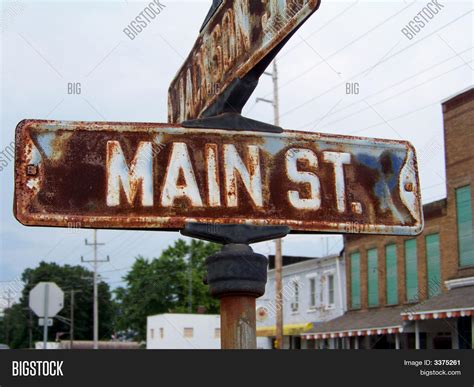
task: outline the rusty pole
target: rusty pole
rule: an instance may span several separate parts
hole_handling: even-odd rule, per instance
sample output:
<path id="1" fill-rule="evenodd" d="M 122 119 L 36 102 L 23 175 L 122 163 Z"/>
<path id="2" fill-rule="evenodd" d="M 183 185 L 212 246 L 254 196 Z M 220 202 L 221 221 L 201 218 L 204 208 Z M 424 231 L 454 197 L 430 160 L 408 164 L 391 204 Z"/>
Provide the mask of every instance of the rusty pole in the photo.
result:
<path id="1" fill-rule="evenodd" d="M 256 349 L 256 298 L 252 296 L 225 296 L 220 299 L 221 327 L 221 349 Z"/>
<path id="2" fill-rule="evenodd" d="M 209 285 L 209 289 L 212 296 L 220 300 L 221 312 L 221 349 L 256 349 L 256 299 L 264 294 L 267 275 L 268 261 L 266 257 L 253 251 L 249 244 L 285 237 L 291 230 L 285 226 L 268 226 L 264 227 L 238 224 L 234 225 L 216 224 L 187 223 L 181 234 L 187 236 L 224 244 L 221 250 L 206 259 L 207 274 L 204 282 Z"/>

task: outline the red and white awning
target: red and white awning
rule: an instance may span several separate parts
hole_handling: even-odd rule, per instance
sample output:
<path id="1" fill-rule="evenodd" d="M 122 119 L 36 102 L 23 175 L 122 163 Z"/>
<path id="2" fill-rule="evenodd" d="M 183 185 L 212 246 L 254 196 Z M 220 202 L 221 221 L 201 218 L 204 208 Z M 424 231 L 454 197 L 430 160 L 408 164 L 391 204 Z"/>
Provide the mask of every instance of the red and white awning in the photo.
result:
<path id="1" fill-rule="evenodd" d="M 469 308 L 465 309 L 454 309 L 446 310 L 426 311 L 412 312 L 402 313 L 403 320 L 408 321 L 424 320 L 437 319 L 454 318 L 461 317 L 474 316 L 474 308 Z"/>
<path id="2" fill-rule="evenodd" d="M 375 335 L 394 334 L 403 332 L 403 326 L 392 326 L 394 327 L 375 328 L 367 329 L 351 330 L 347 331 L 329 332 L 307 333 L 301 336 L 308 340 L 315 339 L 319 339 L 338 338 L 347 337 L 368 336 Z"/>

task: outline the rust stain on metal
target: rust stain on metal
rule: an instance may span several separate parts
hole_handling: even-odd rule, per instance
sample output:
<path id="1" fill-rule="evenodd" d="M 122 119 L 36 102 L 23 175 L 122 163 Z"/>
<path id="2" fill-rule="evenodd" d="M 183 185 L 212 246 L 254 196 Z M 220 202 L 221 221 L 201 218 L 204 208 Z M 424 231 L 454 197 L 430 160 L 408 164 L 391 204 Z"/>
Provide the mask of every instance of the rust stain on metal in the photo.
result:
<path id="1" fill-rule="evenodd" d="M 16 133 L 15 197 L 14 212 L 18 220 L 25 225 L 66 227 L 72 222 L 86 228 L 111 228 L 179 230 L 189 221 L 208 223 L 271 225 L 287 225 L 295 232 L 367 233 L 409 235 L 421 232 L 423 223 L 416 157 L 413 147 L 408 142 L 291 131 L 285 131 L 281 134 L 183 128 L 173 124 L 110 123 L 25 120 L 18 125 Z"/>
<path id="2" fill-rule="evenodd" d="M 176 123 L 198 118 L 237 80 L 242 80 L 289 35 L 305 22 L 319 7 L 320 0 L 272 0 L 264 1 L 238 0 L 224 0 L 202 30 L 190 54 L 171 84 L 168 98 L 169 122 Z"/>
<path id="3" fill-rule="evenodd" d="M 238 295 L 234 296 L 224 296 L 220 299 L 221 315 L 221 349 L 256 349 L 256 304 L 255 297 Z"/>

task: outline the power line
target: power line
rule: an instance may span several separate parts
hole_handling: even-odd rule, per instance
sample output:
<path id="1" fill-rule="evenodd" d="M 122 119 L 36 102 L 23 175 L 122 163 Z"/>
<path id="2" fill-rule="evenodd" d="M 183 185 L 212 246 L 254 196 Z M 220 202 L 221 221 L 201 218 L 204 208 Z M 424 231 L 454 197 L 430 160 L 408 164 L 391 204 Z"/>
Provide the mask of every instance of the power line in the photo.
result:
<path id="1" fill-rule="evenodd" d="M 416 45 L 450 25 L 472 12 L 472 10 L 463 14 L 444 25 L 438 29 L 420 39 L 388 56 L 381 60 L 378 64 L 384 63 L 403 52 Z M 305 106 L 324 95 L 340 86 L 345 84 L 346 82 L 355 78 L 363 74 L 369 70 L 373 66 L 370 66 L 357 74 L 347 79 L 346 81 L 342 82 L 320 94 L 311 98 L 304 102 L 288 110 L 281 115 L 282 117 L 294 112 Z M 289 81 L 284 85 L 281 88 L 297 79 L 298 77 Z M 333 55 L 329 55 L 326 59 L 330 58 Z M 315 66 L 313 68 L 322 63 L 324 63 L 320 62 Z"/>
<path id="2" fill-rule="evenodd" d="M 345 45 L 337 50 L 326 57 L 326 61 L 331 58 L 348 48 L 364 37 L 367 36 L 378 28 L 383 25 L 396 16 L 415 3 L 415 1 L 410 4 L 406 6 L 372 28 Z M 326 62 L 324 60 L 317 63 L 312 66 L 293 78 L 286 82 L 279 88 L 283 88 L 310 72 L 320 65 Z M 287 113 L 282 114 L 284 117 Z M 385 61 L 385 60 L 379 62 L 381 63 Z"/>
<path id="3" fill-rule="evenodd" d="M 459 69 L 460 68 L 466 66 L 463 64 L 438 75 L 411 87 L 384 99 L 372 105 L 377 106 L 402 95 L 426 84 L 442 77 L 450 73 Z M 323 127 L 327 127 L 335 123 L 346 120 L 346 119 L 354 116 L 362 112 L 370 109 L 370 107 L 366 107 L 343 117 L 332 121 L 324 125 Z M 365 101 L 371 97 L 366 97 L 363 101 L 358 101 L 361 102 Z"/>
<path id="4" fill-rule="evenodd" d="M 313 31 L 307 36 L 304 38 L 307 39 L 313 36 L 330 24 L 336 19 L 341 16 L 360 2 L 357 0 L 351 4 L 338 14 L 336 15 L 327 22 L 321 26 L 317 29 Z M 301 41 L 283 52 L 280 56 L 279 54 L 279 60 L 280 60 L 285 57 L 292 51 L 295 49 L 305 41 Z"/>
<path id="5" fill-rule="evenodd" d="M 369 34 L 374 30 L 382 25 L 394 17 L 407 8 L 415 3 L 415 0 L 412 3 L 398 11 L 394 14 L 380 23 L 370 30 L 361 35 L 350 43 L 339 49 L 335 52 L 327 57 L 326 56 L 326 60 L 340 52 L 356 42 L 356 41 Z M 324 58 L 322 61 L 317 63 L 279 87 L 281 89 L 303 76 L 321 64 L 325 62 Z M 332 22 L 335 19 L 354 6 L 359 2 L 357 1 L 347 8 L 324 25 L 319 28 L 311 33 L 306 39 L 307 39 L 315 34 Z M 251 112 L 256 105 L 255 102 L 246 112 L 246 116 Z M 282 54 L 282 57 L 286 56 L 293 48 Z M 298 45 L 306 42 L 307 45 L 309 45 L 304 38 L 300 37 L 303 40 Z M 272 93 L 268 93 L 263 97 L 268 97 Z"/>
<path id="6" fill-rule="evenodd" d="M 458 56 L 454 55 L 450 57 L 428 67 L 410 76 L 392 84 L 364 98 L 365 99 L 373 98 L 373 97 L 393 88 L 399 85 L 428 71 L 457 57 Z M 348 109 L 351 107 L 361 103 L 363 100 L 359 100 L 352 103 L 330 113 L 325 116 L 327 117 L 331 116 Z M 301 129 L 309 126 L 313 126 L 315 122 L 325 117 L 323 117 L 311 121 L 297 127 L 294 129 Z M 459 53 L 462 54 L 474 48 L 473 46 Z M 461 67 L 459 66 L 453 69 Z M 374 104 L 377 105 L 378 103 Z"/>

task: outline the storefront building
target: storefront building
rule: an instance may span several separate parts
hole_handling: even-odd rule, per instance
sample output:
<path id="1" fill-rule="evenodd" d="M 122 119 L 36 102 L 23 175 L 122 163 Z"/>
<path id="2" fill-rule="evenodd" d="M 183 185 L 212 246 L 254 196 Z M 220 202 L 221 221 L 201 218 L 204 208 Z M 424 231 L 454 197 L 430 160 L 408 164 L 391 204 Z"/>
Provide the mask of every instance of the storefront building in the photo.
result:
<path id="1" fill-rule="evenodd" d="M 331 320 L 343 314 L 345 306 L 345 270 L 342 255 L 334 255 L 321 258 L 283 256 L 282 282 L 283 304 L 283 332 L 284 338 L 282 348 L 287 349 L 297 349 L 314 348 L 315 340 L 307 340 L 302 334 L 309 331 L 315 326 L 322 322 Z M 275 278 L 274 257 L 270 255 L 270 263 L 265 294 L 257 300 L 257 347 L 263 349 L 270 349 L 275 347 L 276 329 Z"/>
<path id="2" fill-rule="evenodd" d="M 343 316 L 316 326 L 301 336 L 305 339 L 317 341 L 316 347 L 326 347 L 327 339 L 334 339 L 336 348 L 472 348 L 474 325 L 474 242 L 473 219 L 474 198 L 473 185 L 474 159 L 474 89 L 471 88 L 443 102 L 447 198 L 424 205 L 425 227 L 423 233 L 416 237 L 349 235 L 344 238 L 345 250 L 344 257 L 347 270 L 346 290 L 348 311 Z M 443 152 L 433 147 L 417 152 L 434 152 L 433 157 L 443 157 Z"/>

